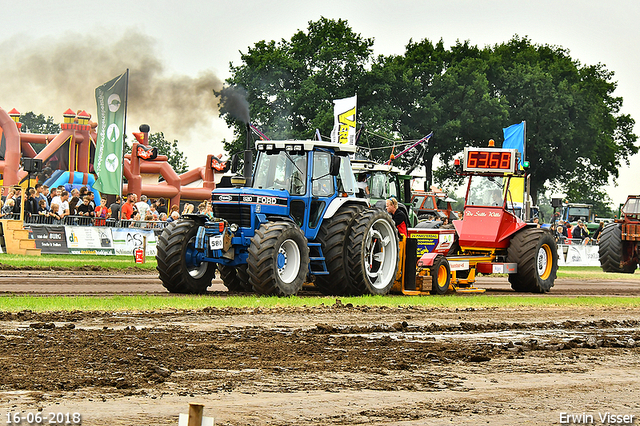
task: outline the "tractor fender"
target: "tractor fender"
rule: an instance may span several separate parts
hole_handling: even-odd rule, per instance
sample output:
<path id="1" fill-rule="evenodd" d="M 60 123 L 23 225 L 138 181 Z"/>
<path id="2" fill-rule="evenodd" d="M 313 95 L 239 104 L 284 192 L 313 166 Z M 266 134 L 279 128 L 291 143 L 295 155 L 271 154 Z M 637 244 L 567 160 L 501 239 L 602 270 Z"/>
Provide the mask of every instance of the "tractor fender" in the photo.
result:
<path id="1" fill-rule="evenodd" d="M 369 206 L 366 199 L 351 197 L 337 197 L 332 200 L 325 212 L 323 219 L 327 219 L 332 217 L 343 205 L 350 204 L 358 204 L 364 206 L 365 208 Z"/>
<path id="2" fill-rule="evenodd" d="M 428 267 L 433 266 L 435 258 L 440 255 L 441 257 L 441 254 L 433 252 L 429 253 L 424 253 L 420 258 L 417 263 L 418 268 L 419 267 Z"/>

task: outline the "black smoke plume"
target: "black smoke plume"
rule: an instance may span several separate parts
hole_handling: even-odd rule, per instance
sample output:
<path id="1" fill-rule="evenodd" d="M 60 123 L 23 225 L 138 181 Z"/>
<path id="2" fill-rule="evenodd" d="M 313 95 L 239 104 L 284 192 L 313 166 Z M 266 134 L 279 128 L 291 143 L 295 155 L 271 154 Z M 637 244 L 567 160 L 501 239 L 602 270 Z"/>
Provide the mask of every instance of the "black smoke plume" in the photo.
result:
<path id="1" fill-rule="evenodd" d="M 237 86 L 228 86 L 219 91 L 214 90 L 215 96 L 219 97 L 219 109 L 221 114 L 227 113 L 246 124 L 248 124 L 250 119 L 249 108 L 249 104 L 247 100 L 247 93 L 244 88 Z"/>
<path id="2" fill-rule="evenodd" d="M 200 134 L 202 140 L 210 141 L 215 138 L 210 133 L 211 123 L 219 118 L 219 111 L 211 90 L 222 90 L 222 80 L 209 70 L 195 77 L 171 74 L 165 68 L 153 38 L 136 31 L 128 30 L 123 36 L 105 39 L 83 34 L 65 34 L 59 38 L 37 39 L 16 38 L 0 43 L 0 79 L 1 107 L 7 110 L 15 107 L 23 114 L 29 111 L 54 117 L 55 122 L 62 122 L 62 113 L 69 108 L 73 110 L 84 109 L 96 120 L 95 88 L 130 68 L 128 116 L 127 121 L 128 131 L 137 129 L 140 123 L 149 123 L 152 132 L 164 132 L 168 139 L 177 138 L 189 144 L 188 137 Z"/>

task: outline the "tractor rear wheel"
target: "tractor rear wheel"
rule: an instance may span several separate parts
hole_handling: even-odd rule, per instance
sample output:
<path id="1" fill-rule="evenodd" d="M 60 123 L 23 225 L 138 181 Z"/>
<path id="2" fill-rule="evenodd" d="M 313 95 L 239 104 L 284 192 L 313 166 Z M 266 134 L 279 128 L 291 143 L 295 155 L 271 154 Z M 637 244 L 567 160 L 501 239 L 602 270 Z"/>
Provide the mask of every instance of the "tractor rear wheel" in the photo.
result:
<path id="1" fill-rule="evenodd" d="M 606 225 L 600 237 L 599 246 L 599 258 L 601 266 L 604 272 L 629 273 L 634 273 L 637 266 L 636 262 L 631 261 L 624 266 L 621 266 L 623 262 L 627 261 L 631 255 L 627 254 L 625 257 L 625 248 L 622 239 L 622 234 L 621 225 L 616 223 Z"/>
<path id="2" fill-rule="evenodd" d="M 347 254 L 348 258 L 350 281 L 347 290 L 348 294 L 373 294 L 380 295 L 387 294 L 393 285 L 398 267 L 399 248 L 398 235 L 395 225 L 387 212 L 375 209 L 369 209 L 361 212 L 355 217 L 350 236 Z"/>
<path id="3" fill-rule="evenodd" d="M 247 271 L 247 265 L 240 265 L 236 267 L 224 265 L 218 265 L 218 267 L 222 281 L 229 291 L 246 292 L 252 291 L 252 287 L 249 281 L 249 277 Z"/>
<path id="4" fill-rule="evenodd" d="M 325 262 L 329 275 L 316 275 L 315 287 L 322 293 L 328 295 L 341 295 L 345 294 L 350 282 L 347 261 L 347 243 L 355 216 L 365 208 L 361 205 L 347 205 L 342 207 L 330 218 L 323 221 L 318 234 L 317 241 L 321 243 L 322 252 L 325 258 Z"/>
<path id="5" fill-rule="evenodd" d="M 158 238 L 157 247 L 157 269 L 164 287 L 171 293 L 182 293 L 193 294 L 204 293 L 210 285 L 215 274 L 216 264 L 209 262 L 199 262 L 197 258 L 198 251 L 194 244 L 199 226 L 193 220 L 180 220 L 169 224 Z"/>
<path id="6" fill-rule="evenodd" d="M 432 281 L 432 287 L 431 294 L 438 295 L 443 295 L 448 292 L 451 279 L 451 272 L 449 264 L 446 258 L 439 254 L 434 260 L 434 262 L 430 269 L 430 273 Z"/>
<path id="7" fill-rule="evenodd" d="M 551 234 L 544 230 L 537 228 L 525 228 L 514 235 L 511 240 L 507 255 L 507 262 L 517 263 L 517 273 L 509 275 L 509 281 L 514 290 L 520 292 L 547 293 L 553 287 L 558 267 L 557 245 Z"/>
<path id="8" fill-rule="evenodd" d="M 269 222 L 261 225 L 252 239 L 248 252 L 248 273 L 254 290 L 260 294 L 272 294 L 282 296 L 294 295 L 302 288 L 309 269 L 309 251 L 307 239 L 299 228 L 291 222 Z"/>

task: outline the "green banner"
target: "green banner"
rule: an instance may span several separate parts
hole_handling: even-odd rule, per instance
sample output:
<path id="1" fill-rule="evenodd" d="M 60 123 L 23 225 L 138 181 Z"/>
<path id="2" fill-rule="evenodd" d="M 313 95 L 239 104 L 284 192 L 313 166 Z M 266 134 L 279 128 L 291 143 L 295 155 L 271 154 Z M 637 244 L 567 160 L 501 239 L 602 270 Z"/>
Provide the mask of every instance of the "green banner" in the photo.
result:
<path id="1" fill-rule="evenodd" d="M 116 194 L 121 195 L 122 180 L 123 140 L 125 128 L 128 82 L 128 69 L 125 73 L 98 87 L 95 91 L 98 114 L 98 122 L 96 146 L 94 161 L 94 169 L 97 175 L 97 179 L 93 187 L 105 194 Z"/>

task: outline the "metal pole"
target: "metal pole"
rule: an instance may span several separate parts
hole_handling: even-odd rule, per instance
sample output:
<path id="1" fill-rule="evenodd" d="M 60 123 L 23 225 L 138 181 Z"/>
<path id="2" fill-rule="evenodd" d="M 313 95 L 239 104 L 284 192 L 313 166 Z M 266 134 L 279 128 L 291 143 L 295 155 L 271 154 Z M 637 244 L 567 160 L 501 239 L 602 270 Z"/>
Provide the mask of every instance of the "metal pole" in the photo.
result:
<path id="1" fill-rule="evenodd" d="M 188 426 L 201 426 L 202 422 L 203 412 L 204 405 L 191 403 L 189 405 Z"/>

